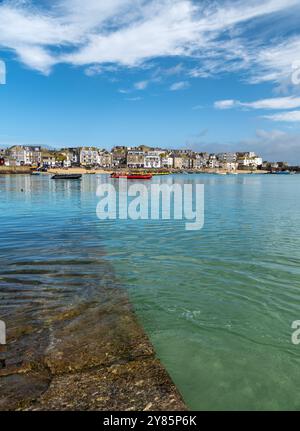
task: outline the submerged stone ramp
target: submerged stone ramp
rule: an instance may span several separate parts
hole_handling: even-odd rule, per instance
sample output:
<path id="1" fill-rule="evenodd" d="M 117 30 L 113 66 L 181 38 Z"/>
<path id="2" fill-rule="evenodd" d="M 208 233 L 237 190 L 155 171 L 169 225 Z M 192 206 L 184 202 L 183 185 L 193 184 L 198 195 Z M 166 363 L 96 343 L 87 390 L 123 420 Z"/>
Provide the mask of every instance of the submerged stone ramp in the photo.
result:
<path id="1" fill-rule="evenodd" d="M 86 303 L 83 307 L 71 308 L 44 321 L 42 330 L 30 326 L 26 334 L 21 334 L 9 347 L 7 367 L 0 371 L 0 410 L 138 410 L 186 410 L 186 407 L 178 391 L 164 368 L 156 357 L 152 345 L 139 324 L 129 302 L 125 291 L 117 289 L 102 290 L 102 304 Z"/>

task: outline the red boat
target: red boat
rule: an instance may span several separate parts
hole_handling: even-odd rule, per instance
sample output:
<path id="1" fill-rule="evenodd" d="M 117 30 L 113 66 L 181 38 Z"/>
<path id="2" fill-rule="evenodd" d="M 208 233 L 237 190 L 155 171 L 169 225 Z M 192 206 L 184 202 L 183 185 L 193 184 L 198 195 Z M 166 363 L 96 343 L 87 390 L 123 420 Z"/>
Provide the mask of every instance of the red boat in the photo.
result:
<path id="1" fill-rule="evenodd" d="M 111 176 L 111 178 L 115 178 L 115 179 L 119 178 L 134 179 L 150 180 L 152 178 L 152 174 L 132 174 L 116 173 L 112 173 Z"/>

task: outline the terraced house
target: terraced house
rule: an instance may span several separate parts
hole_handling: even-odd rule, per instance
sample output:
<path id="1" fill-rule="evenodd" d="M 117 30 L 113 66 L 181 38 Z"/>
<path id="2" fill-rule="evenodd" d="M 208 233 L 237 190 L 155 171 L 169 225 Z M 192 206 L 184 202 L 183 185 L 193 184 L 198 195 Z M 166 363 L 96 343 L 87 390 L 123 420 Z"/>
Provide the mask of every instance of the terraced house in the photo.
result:
<path id="1" fill-rule="evenodd" d="M 18 145 L 11 147 L 9 150 L 9 154 L 10 158 L 14 160 L 17 166 L 39 166 L 41 163 L 41 147 L 39 146 L 19 146 Z"/>
<path id="2" fill-rule="evenodd" d="M 256 169 L 263 164 L 263 161 L 261 157 L 257 156 L 255 152 L 238 152 L 236 161 L 238 164 L 239 169 L 251 168 Z"/>
<path id="3" fill-rule="evenodd" d="M 161 155 L 160 157 L 161 152 L 157 151 L 149 151 L 149 152 L 145 154 L 144 161 L 144 167 L 147 168 L 161 168 Z"/>
<path id="4" fill-rule="evenodd" d="M 94 147 L 82 147 L 80 150 L 80 164 L 84 166 L 96 166 L 100 164 L 100 158 L 99 149 L 98 149 Z"/>
<path id="5" fill-rule="evenodd" d="M 127 154 L 127 164 L 128 168 L 143 168 L 144 166 L 144 162 L 145 154 L 143 151 L 135 150 L 129 150 Z"/>

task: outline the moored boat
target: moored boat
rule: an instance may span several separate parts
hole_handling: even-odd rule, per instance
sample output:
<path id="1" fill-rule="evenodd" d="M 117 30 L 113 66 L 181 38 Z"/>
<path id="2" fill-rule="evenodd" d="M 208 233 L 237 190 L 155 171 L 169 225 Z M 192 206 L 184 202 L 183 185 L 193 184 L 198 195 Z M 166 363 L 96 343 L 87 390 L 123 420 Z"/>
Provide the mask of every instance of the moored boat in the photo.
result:
<path id="1" fill-rule="evenodd" d="M 54 180 L 61 179 L 65 179 L 63 180 L 68 179 L 79 179 L 83 176 L 80 174 L 56 174 L 52 176 L 52 179 L 56 179 Z"/>
<path id="2" fill-rule="evenodd" d="M 111 178 L 118 179 L 118 178 L 135 179 L 149 180 L 152 178 L 152 174 L 134 174 L 116 173 L 112 173 L 111 176 Z"/>
<path id="3" fill-rule="evenodd" d="M 290 171 L 284 170 L 286 171 L 282 171 L 274 172 L 278 175 L 290 175 Z"/>

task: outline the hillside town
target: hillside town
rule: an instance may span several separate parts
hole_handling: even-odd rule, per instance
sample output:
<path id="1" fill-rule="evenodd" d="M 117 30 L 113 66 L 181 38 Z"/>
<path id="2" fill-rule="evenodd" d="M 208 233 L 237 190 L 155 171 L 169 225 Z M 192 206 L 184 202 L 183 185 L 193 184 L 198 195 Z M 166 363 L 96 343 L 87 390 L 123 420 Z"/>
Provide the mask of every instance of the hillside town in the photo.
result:
<path id="1" fill-rule="evenodd" d="M 275 162 L 264 161 L 261 157 L 254 152 L 238 152 L 216 153 L 198 152 L 187 149 L 169 149 L 153 148 L 145 146 L 134 147 L 118 146 L 114 147 L 111 151 L 94 147 L 82 147 L 64 148 L 57 150 L 53 150 L 45 149 L 40 146 L 28 146 L 17 145 L 4 149 L 0 149 L 0 166 L 12 167 L 25 166 L 48 169 L 82 167 L 88 169 L 94 169 L 98 168 L 114 170 L 121 169 L 168 170 L 194 170 L 198 171 L 219 169 L 229 172 L 239 170 L 285 170 L 289 168 L 288 163 L 283 161 Z"/>

